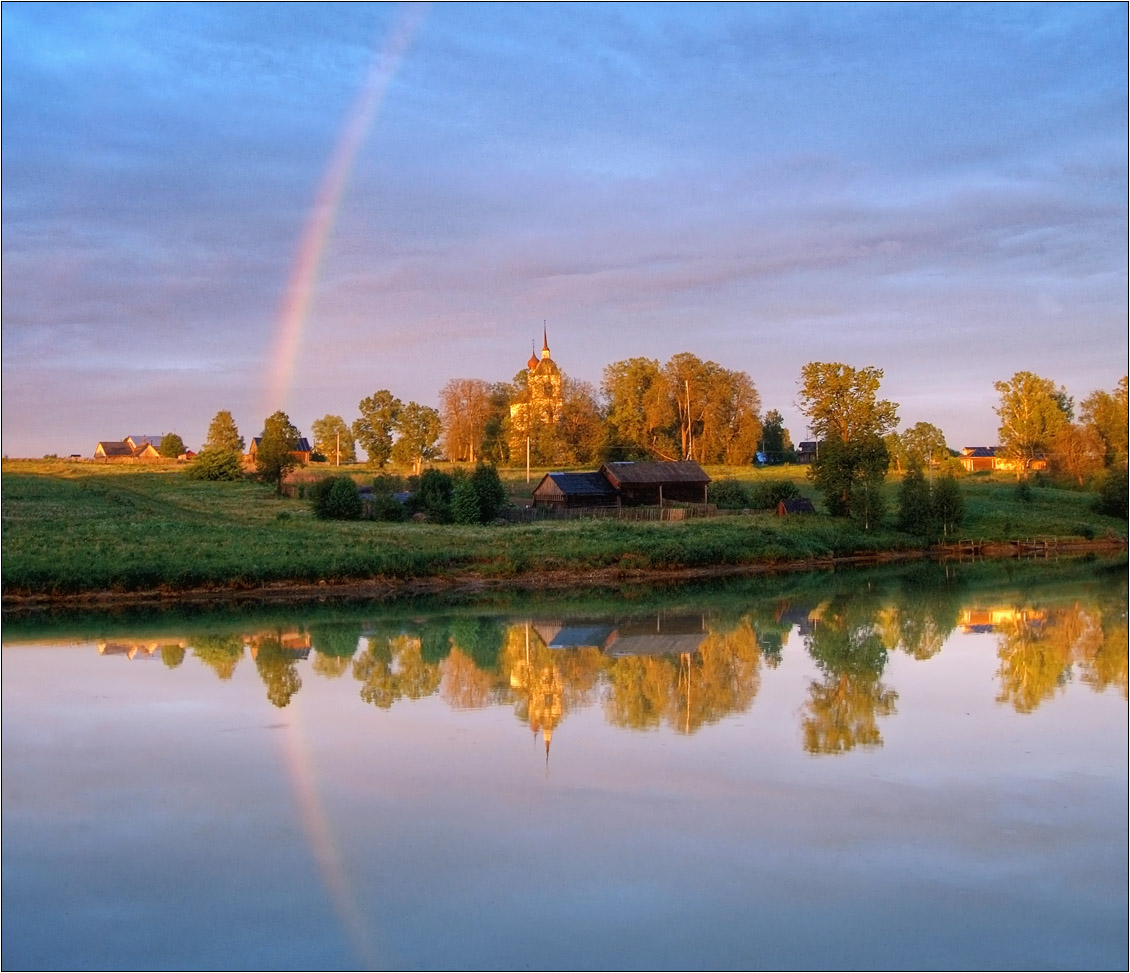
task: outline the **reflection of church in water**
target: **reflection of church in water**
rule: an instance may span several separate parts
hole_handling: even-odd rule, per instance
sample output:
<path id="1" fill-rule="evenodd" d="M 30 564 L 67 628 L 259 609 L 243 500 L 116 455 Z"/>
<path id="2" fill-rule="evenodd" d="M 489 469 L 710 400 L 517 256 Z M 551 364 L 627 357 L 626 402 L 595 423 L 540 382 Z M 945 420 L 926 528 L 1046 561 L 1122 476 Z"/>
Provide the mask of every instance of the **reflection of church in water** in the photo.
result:
<path id="1" fill-rule="evenodd" d="M 527 621 L 524 627 L 524 653 L 510 671 L 510 688 L 518 697 L 518 715 L 527 721 L 535 737 L 540 733 L 544 741 L 547 773 L 553 733 L 570 709 L 560 662 L 564 654 L 589 650 L 611 660 L 633 657 L 659 657 L 678 658 L 686 667 L 688 681 L 690 659 L 700 651 L 709 634 L 706 617 L 699 613 L 660 613 L 653 617 L 623 620 L 543 619 Z"/>

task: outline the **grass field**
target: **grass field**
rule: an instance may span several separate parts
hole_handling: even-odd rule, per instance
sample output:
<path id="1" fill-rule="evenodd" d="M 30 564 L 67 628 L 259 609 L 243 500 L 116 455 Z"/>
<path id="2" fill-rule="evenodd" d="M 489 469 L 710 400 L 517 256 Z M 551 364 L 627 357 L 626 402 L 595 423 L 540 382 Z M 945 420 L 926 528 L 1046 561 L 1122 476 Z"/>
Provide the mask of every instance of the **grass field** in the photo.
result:
<path id="1" fill-rule="evenodd" d="M 823 516 L 780 519 L 766 512 L 664 524 L 588 520 L 485 527 L 317 521 L 305 501 L 276 496 L 271 487 L 248 481 L 231 483 L 191 481 L 177 465 L 143 466 L 35 461 L 4 461 L 1 493 L 3 591 L 6 596 L 207 587 L 250 588 L 272 583 L 451 577 L 472 572 L 495 578 L 548 570 L 659 569 L 788 561 L 921 548 L 924 542 L 888 527 L 865 533 L 851 522 Z M 1092 514 L 1089 493 L 1034 486 L 1030 503 L 1017 499 L 1014 481 L 976 476 L 961 481 L 968 514 L 960 536 L 992 541 L 1037 537 L 1126 539 L 1126 522 Z M 803 467 L 766 470 L 710 468 L 713 479 L 791 478 L 814 498 Z M 502 475 L 512 499 L 524 503 L 544 471 L 533 472 L 527 486 L 524 469 Z M 898 482 L 888 482 L 892 507 Z M 371 477 L 362 466 L 348 472 Z"/>

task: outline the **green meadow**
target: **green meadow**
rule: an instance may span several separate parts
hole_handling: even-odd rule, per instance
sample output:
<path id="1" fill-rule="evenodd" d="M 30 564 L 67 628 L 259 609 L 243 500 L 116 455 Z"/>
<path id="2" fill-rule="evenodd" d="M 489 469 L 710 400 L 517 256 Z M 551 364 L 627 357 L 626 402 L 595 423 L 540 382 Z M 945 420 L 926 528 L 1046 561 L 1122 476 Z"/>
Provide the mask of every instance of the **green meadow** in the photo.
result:
<path id="1" fill-rule="evenodd" d="M 780 518 L 766 511 L 679 522 L 644 523 L 586 519 L 475 527 L 421 523 L 341 522 L 316 520 L 304 499 L 276 496 L 272 487 L 249 480 L 237 482 L 191 481 L 177 465 L 148 467 L 16 460 L 4 461 L 0 499 L 2 518 L 2 579 L 4 596 L 214 588 L 236 591 L 272 584 L 480 577 L 513 578 L 554 571 L 576 572 L 580 584 L 586 571 L 649 571 L 794 562 L 924 549 L 926 541 L 893 529 L 896 478 L 887 480 L 891 513 L 881 528 L 867 532 L 849 521 L 824 515 Z M 961 480 L 967 515 L 957 537 L 991 542 L 1036 538 L 1127 541 L 1127 522 L 1092 513 L 1092 493 L 1034 484 L 1026 501 L 1018 497 L 1014 479 L 976 475 Z M 715 481 L 792 478 L 805 494 L 819 501 L 801 466 L 768 470 L 708 468 Z M 515 502 L 525 502 L 544 471 L 533 472 L 528 484 L 523 470 L 503 472 L 504 483 Z M 348 470 L 363 482 L 376 472 L 359 465 Z"/>

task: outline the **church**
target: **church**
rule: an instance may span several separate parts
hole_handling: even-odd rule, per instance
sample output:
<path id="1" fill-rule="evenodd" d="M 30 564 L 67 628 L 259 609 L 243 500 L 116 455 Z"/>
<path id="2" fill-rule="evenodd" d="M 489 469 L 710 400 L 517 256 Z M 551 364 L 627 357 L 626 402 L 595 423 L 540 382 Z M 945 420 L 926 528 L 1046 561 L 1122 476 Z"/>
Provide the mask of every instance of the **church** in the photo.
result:
<path id="1" fill-rule="evenodd" d="M 561 417 L 563 400 L 562 381 L 563 377 L 560 369 L 551 357 L 546 329 L 543 325 L 543 346 L 540 360 L 532 352 L 527 364 L 527 387 L 524 395 L 510 405 L 510 452 L 512 457 L 525 456 L 528 440 L 536 441 L 557 424 Z"/>

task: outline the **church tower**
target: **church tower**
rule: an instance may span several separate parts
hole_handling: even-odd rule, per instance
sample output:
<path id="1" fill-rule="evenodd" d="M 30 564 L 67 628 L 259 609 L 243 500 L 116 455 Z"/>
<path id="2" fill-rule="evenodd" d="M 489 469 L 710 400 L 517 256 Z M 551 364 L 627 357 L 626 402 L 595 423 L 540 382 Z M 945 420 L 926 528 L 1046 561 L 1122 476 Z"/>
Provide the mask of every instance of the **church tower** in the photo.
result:
<path id="1" fill-rule="evenodd" d="M 527 439 L 539 440 L 546 431 L 556 425 L 561 416 L 563 400 L 563 376 L 560 369 L 552 359 L 548 342 L 548 328 L 543 321 L 543 346 L 540 359 L 536 357 L 532 347 L 530 358 L 527 363 L 527 386 L 524 395 L 511 405 L 511 456 L 517 456 L 525 453 Z"/>

